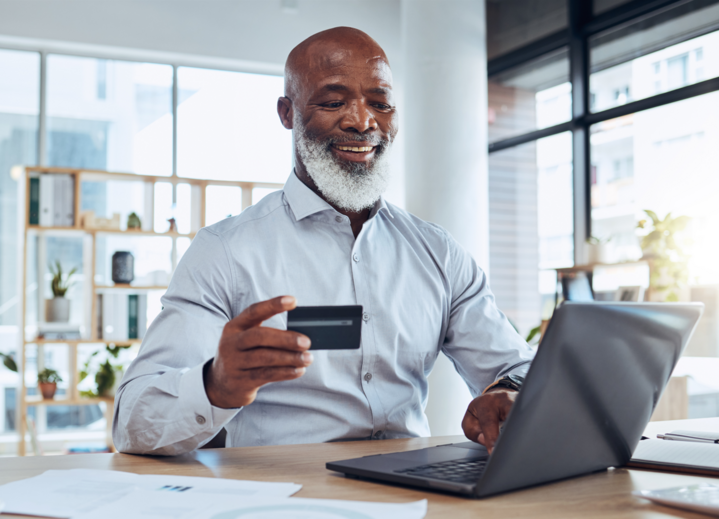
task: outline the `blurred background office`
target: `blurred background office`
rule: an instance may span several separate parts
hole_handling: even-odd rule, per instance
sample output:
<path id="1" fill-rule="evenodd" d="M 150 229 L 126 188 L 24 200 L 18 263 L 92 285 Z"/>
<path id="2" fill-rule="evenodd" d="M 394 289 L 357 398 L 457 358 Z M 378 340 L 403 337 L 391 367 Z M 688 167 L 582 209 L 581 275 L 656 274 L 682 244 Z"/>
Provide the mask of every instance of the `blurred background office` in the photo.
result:
<path id="1" fill-rule="evenodd" d="M 145 328 L 159 312 L 162 292 L 197 229 L 237 213 L 283 185 L 292 168 L 291 136 L 278 122 L 274 104 L 283 91 L 283 64 L 288 52 L 310 34 L 344 24 L 367 31 L 385 49 L 393 68 L 401 125 L 392 156 L 394 175 L 387 199 L 450 230 L 488 273 L 499 306 L 534 347 L 556 304 L 565 298 L 705 302 L 707 311 L 675 374 L 664 418 L 719 416 L 719 213 L 715 208 L 719 193 L 719 0 L 0 0 L 0 354 L 0 455 L 53 453 L 105 449 L 114 382 L 138 350 Z M 470 396 L 448 361 L 441 357 L 432 376 L 428 413 L 433 434 L 461 433 L 459 423 Z M 68 178 L 74 204 L 68 222 L 33 220 L 31 187 L 49 176 Z M 59 261 L 64 270 L 77 269 L 66 295 L 70 313 L 63 323 L 48 314 L 54 266 Z M 134 257 L 134 279 L 127 285 L 112 280 L 112 257 L 119 250 Z M 53 400 L 41 398 L 37 375 L 47 368 L 59 375 Z M 127 301 L 141 312 L 133 334 L 113 319 L 127 320 Z"/>

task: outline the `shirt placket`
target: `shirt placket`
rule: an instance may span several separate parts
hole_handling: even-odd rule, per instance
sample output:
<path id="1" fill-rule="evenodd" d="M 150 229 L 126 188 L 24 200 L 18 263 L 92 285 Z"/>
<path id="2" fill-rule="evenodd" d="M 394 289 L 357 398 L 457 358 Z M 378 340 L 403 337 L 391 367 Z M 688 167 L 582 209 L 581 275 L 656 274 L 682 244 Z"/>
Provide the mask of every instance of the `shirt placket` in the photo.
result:
<path id="1" fill-rule="evenodd" d="M 382 381 L 381 376 L 375 371 L 378 346 L 376 342 L 375 323 L 373 313 L 372 295 L 368 289 L 369 278 L 372 274 L 369 258 L 363 255 L 363 245 L 369 230 L 368 227 L 374 224 L 374 218 L 364 224 L 363 230 L 355 241 L 351 253 L 351 258 L 353 281 L 358 304 L 363 306 L 363 319 L 361 339 L 362 359 L 361 377 L 360 382 L 363 392 L 368 402 L 372 416 L 372 438 L 380 439 L 386 429 L 387 419 L 386 414 L 379 397 Z"/>

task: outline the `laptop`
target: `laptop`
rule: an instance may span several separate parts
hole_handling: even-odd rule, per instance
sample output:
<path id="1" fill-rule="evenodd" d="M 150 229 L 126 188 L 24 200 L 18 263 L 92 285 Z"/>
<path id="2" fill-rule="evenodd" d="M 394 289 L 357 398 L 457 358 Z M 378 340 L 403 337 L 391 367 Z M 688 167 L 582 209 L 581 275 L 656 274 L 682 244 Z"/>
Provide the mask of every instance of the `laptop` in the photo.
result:
<path id="1" fill-rule="evenodd" d="M 349 476 L 448 492 L 473 497 L 483 497 L 621 466 L 629 461 L 676 364 L 688 342 L 703 311 L 702 303 L 676 303 L 566 302 L 556 310 L 491 456 L 483 446 L 469 441 L 410 451 L 370 456 L 327 463 L 326 468 Z"/>

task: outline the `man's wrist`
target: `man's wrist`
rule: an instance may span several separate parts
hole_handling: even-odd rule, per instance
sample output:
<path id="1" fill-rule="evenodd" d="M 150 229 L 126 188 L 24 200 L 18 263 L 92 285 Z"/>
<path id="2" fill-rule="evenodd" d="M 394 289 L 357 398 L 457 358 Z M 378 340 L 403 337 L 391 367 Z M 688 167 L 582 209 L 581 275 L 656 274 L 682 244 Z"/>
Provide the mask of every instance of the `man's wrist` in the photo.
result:
<path id="1" fill-rule="evenodd" d="M 517 375 L 512 374 L 501 378 L 496 381 L 485 388 L 485 390 L 481 393 L 484 394 L 494 389 L 501 388 L 507 389 L 515 391 L 519 391 L 521 388 L 524 381 L 524 377 Z"/>

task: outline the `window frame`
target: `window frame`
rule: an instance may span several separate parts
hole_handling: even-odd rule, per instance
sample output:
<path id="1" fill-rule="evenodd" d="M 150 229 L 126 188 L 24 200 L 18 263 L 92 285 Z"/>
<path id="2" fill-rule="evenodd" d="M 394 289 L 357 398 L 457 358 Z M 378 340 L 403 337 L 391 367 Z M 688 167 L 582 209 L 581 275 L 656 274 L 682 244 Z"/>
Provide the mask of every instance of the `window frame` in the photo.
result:
<path id="1" fill-rule="evenodd" d="M 570 72 L 570 81 L 572 85 L 572 120 L 487 144 L 489 154 L 571 130 L 573 137 L 574 224 L 574 265 L 587 264 L 585 241 L 591 236 L 591 164 L 590 127 L 597 123 L 691 98 L 719 90 L 719 76 L 597 112 L 591 112 L 590 85 L 590 38 L 598 33 L 681 4 L 687 0 L 632 0 L 598 15 L 593 14 L 593 0 L 566 0 L 568 9 L 568 27 L 529 44 L 488 61 L 487 70 L 489 78 L 505 71 L 528 63 L 548 53 L 565 48 L 569 48 Z M 719 0 L 714 0 L 710 4 L 719 4 Z"/>

